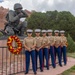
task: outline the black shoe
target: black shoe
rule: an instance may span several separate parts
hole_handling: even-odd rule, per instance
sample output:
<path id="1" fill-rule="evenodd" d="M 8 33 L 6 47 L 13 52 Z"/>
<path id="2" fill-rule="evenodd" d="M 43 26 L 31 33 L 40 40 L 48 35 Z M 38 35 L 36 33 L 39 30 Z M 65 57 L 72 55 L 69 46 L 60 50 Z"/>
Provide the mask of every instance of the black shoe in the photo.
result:
<path id="1" fill-rule="evenodd" d="M 25 74 L 28 74 L 28 72 L 25 72 Z"/>
<path id="2" fill-rule="evenodd" d="M 56 68 L 56 66 L 53 66 L 53 68 Z"/>
<path id="3" fill-rule="evenodd" d="M 66 64 L 63 65 L 66 66 Z"/>
<path id="4" fill-rule="evenodd" d="M 34 72 L 34 75 L 38 74 L 35 72 Z"/>
<path id="5" fill-rule="evenodd" d="M 43 72 L 43 70 L 39 70 L 42 72 Z"/>
<path id="6" fill-rule="evenodd" d="M 49 67 L 47 67 L 47 70 L 49 70 Z"/>
<path id="7" fill-rule="evenodd" d="M 61 63 L 60 66 L 61 67 L 62 67 Z"/>

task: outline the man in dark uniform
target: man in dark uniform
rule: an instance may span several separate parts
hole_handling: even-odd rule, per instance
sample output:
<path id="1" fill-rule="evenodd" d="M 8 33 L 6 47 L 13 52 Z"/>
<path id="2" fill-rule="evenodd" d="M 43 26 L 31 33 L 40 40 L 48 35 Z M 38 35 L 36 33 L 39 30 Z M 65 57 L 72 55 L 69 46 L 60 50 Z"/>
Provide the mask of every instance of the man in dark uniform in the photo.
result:
<path id="1" fill-rule="evenodd" d="M 55 42 L 54 37 L 53 35 L 52 37 L 52 34 L 53 30 L 49 29 L 47 30 L 48 36 L 48 38 L 50 42 L 49 47 L 49 52 L 50 52 L 49 56 L 51 56 L 51 60 L 53 68 L 57 67 L 56 66 L 55 60 L 54 47 Z M 49 59 L 50 59 L 50 58 L 49 57 Z"/>
<path id="2" fill-rule="evenodd" d="M 61 43 L 61 59 L 63 56 L 63 61 L 65 66 L 67 63 L 67 50 L 66 52 L 67 48 L 67 44 L 66 46 L 67 40 L 67 39 L 65 35 L 65 31 L 63 30 L 60 31 L 60 36 L 62 40 Z"/>
<path id="3" fill-rule="evenodd" d="M 62 40 L 61 39 L 59 35 L 59 30 L 55 30 L 54 32 L 55 34 L 54 38 L 55 42 L 54 46 L 55 52 L 54 50 L 55 54 L 55 62 L 56 60 L 56 53 L 58 57 L 59 66 L 62 67 L 62 63 L 61 56 L 61 46 L 60 48 Z"/>
<path id="4" fill-rule="evenodd" d="M 14 10 L 16 11 L 10 10 L 9 9 L 8 15 L 7 13 L 6 18 L 8 22 L 4 30 L 6 30 L 7 34 L 10 35 L 19 34 L 17 35 L 23 36 L 24 34 L 25 29 L 27 26 L 27 22 L 26 21 L 22 22 L 20 22 L 21 17 L 22 18 L 24 18 L 28 17 L 28 14 L 21 9 L 23 8 L 22 5 L 20 3 L 16 3 L 14 6 Z M 16 34 L 16 32 L 17 32 L 17 33 Z"/>

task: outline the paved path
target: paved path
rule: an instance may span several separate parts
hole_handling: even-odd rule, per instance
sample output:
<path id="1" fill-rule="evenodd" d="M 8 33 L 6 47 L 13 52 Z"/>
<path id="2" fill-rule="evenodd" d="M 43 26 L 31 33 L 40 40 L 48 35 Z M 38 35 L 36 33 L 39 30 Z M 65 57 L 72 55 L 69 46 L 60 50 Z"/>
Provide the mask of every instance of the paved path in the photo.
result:
<path id="1" fill-rule="evenodd" d="M 70 57 L 68 57 L 68 62 L 66 66 L 63 65 L 63 67 L 61 67 L 57 64 L 56 68 L 54 70 L 50 65 L 50 70 L 46 70 L 46 68 L 44 68 L 44 72 L 40 72 L 38 69 L 37 74 L 38 75 L 57 75 L 61 73 L 75 65 L 75 59 Z M 29 75 L 34 75 L 32 69 L 31 71 L 30 69 L 29 74 L 26 75 Z M 25 75 L 24 73 L 18 73 L 20 74 L 15 74 L 18 75 Z"/>

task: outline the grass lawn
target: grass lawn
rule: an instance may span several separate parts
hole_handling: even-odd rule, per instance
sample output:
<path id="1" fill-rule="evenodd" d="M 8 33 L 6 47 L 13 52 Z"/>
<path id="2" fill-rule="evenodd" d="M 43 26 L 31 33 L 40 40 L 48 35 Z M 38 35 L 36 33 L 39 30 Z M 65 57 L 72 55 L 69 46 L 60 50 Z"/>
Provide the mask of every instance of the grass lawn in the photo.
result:
<path id="1" fill-rule="evenodd" d="M 58 75 L 75 75 L 75 66 L 74 66 L 69 69 Z M 75 53 L 67 53 L 68 58 L 69 57 L 71 57 L 75 58 Z"/>
<path id="2" fill-rule="evenodd" d="M 75 53 L 67 53 L 68 58 L 69 57 L 71 57 L 75 58 Z"/>
<path id="3" fill-rule="evenodd" d="M 67 70 L 60 74 L 58 75 L 75 75 L 75 66 L 73 66 L 73 67 Z"/>

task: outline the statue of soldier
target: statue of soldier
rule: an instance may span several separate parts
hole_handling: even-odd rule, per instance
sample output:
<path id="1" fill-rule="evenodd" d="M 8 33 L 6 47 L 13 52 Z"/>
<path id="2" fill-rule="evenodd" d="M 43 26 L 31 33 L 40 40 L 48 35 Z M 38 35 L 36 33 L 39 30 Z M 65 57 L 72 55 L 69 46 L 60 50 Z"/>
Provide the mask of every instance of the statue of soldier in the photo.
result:
<path id="1" fill-rule="evenodd" d="M 9 10 L 8 14 L 6 16 L 7 23 L 4 29 L 5 32 L 6 30 L 7 35 L 14 35 L 15 34 L 20 36 L 24 36 L 24 32 L 27 26 L 27 21 L 23 20 L 25 21 L 21 22 L 20 21 L 21 18 L 25 18 L 29 16 L 28 15 L 27 12 L 26 12 L 22 10 L 23 8 L 21 4 L 20 3 L 16 3 L 14 6 L 14 12 L 13 10 Z"/>

